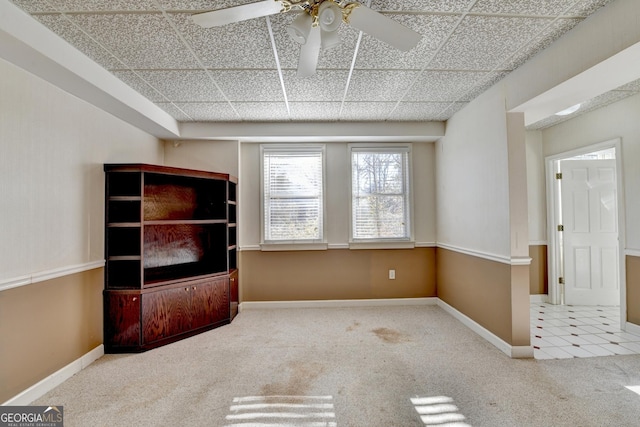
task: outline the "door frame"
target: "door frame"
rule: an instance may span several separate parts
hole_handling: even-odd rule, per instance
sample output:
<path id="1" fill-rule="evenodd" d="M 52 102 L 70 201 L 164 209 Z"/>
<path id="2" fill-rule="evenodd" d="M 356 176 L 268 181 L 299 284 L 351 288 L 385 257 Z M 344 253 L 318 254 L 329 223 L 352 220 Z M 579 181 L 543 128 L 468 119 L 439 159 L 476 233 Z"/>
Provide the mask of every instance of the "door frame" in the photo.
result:
<path id="1" fill-rule="evenodd" d="M 562 250 L 558 232 L 560 199 L 559 189 L 560 185 L 555 176 L 558 169 L 558 162 L 561 160 L 610 148 L 614 148 L 615 152 L 618 229 L 620 307 L 621 326 L 623 330 L 626 323 L 626 294 L 625 241 L 625 217 L 624 188 L 622 164 L 622 146 L 620 137 L 610 140 L 545 157 L 545 172 L 547 196 L 547 207 L 548 263 L 548 297 L 551 304 L 563 304 L 558 279 L 561 275 Z"/>

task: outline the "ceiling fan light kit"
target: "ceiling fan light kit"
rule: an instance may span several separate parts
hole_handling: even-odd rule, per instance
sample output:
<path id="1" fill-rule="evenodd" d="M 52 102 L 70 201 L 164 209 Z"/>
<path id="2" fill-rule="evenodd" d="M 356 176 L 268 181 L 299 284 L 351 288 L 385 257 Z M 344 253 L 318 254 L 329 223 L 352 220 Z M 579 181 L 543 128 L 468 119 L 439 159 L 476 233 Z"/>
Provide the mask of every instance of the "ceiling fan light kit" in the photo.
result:
<path id="1" fill-rule="evenodd" d="M 292 39 L 296 42 L 300 44 L 305 44 L 309 35 L 312 25 L 313 19 L 310 15 L 306 13 L 302 13 L 297 16 L 287 28 L 287 32 Z"/>
<path id="2" fill-rule="evenodd" d="M 204 28 L 208 28 L 286 12 L 296 8 L 302 12 L 287 26 L 286 31 L 295 42 L 301 44 L 297 76 L 302 77 L 313 75 L 316 70 L 320 48 L 328 49 L 336 46 L 341 42 L 337 31 L 343 22 L 388 44 L 393 47 L 403 51 L 409 51 L 419 43 L 421 35 L 413 30 L 358 2 L 342 0 L 263 0 L 258 2 L 196 14 L 192 16 L 193 22 Z"/>

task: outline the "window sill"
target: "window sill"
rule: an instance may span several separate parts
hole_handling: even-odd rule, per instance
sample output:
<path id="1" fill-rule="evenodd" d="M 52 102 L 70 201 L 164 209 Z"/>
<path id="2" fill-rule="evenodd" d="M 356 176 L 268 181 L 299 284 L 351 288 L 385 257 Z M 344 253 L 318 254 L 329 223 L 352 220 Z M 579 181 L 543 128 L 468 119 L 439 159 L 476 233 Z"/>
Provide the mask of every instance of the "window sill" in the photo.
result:
<path id="1" fill-rule="evenodd" d="M 264 243 L 260 245 L 260 251 L 290 251 L 313 250 L 328 250 L 328 243 Z"/>
<path id="2" fill-rule="evenodd" d="M 412 249 L 416 247 L 414 241 L 374 241 L 370 242 L 349 242 L 349 249 L 355 250 L 366 249 Z"/>

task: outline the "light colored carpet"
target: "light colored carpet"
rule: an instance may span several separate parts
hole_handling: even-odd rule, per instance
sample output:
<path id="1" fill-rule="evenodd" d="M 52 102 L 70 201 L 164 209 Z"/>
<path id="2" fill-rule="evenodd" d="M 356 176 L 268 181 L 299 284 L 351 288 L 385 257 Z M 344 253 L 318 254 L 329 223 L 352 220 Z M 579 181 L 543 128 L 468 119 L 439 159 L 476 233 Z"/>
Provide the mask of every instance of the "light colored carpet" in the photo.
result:
<path id="1" fill-rule="evenodd" d="M 640 396 L 624 387 L 640 385 L 640 355 L 561 360 L 512 360 L 436 306 L 412 307 L 245 310 L 230 325 L 142 354 L 106 355 L 32 404 L 41 405 L 64 405 L 65 426 L 295 426 L 382 427 L 433 426 L 638 426 L 640 410 Z"/>

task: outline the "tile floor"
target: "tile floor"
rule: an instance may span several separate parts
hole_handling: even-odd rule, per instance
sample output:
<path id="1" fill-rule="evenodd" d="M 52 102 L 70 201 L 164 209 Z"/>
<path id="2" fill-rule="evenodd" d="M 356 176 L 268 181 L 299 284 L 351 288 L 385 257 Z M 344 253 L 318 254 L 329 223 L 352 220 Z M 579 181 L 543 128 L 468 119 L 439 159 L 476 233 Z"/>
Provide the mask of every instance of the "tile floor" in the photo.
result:
<path id="1" fill-rule="evenodd" d="M 617 355 L 640 354 L 640 336 L 620 330 L 620 314 L 619 307 L 601 306 L 563 306 L 537 302 L 530 305 L 531 322 L 531 343 L 534 348 L 534 359 L 555 359 Z"/>

